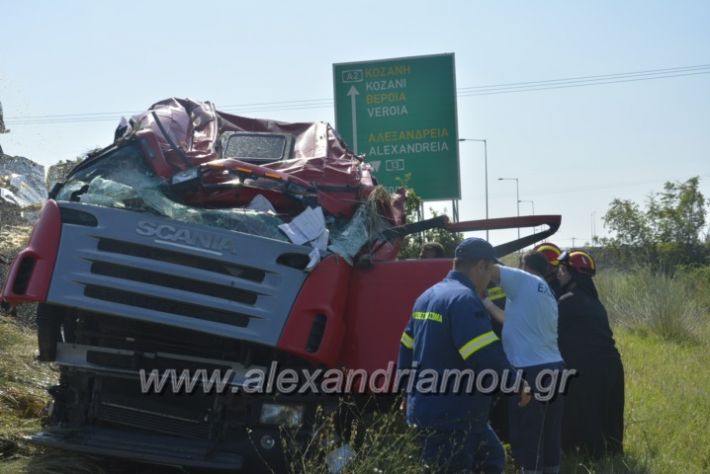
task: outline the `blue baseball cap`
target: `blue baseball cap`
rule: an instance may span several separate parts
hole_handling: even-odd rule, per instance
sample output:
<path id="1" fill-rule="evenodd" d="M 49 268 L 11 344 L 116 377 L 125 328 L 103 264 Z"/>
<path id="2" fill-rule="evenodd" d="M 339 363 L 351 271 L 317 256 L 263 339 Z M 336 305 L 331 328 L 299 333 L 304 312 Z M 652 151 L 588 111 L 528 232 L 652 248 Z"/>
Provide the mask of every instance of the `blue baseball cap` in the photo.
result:
<path id="1" fill-rule="evenodd" d="M 494 248 L 489 242 L 483 239 L 475 237 L 471 237 L 464 240 L 455 248 L 455 257 L 462 260 L 484 260 L 493 261 L 497 263 L 501 263 L 497 258 Z"/>

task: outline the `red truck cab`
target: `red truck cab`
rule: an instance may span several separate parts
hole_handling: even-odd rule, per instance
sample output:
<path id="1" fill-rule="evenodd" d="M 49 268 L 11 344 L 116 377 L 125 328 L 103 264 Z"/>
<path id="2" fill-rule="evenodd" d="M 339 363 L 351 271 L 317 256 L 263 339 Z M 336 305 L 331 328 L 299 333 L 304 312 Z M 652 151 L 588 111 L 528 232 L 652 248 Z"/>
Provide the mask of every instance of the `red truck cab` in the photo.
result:
<path id="1" fill-rule="evenodd" d="M 37 318 L 40 359 L 60 365 L 60 382 L 49 390 L 54 404 L 48 428 L 31 439 L 41 445 L 155 463 L 223 469 L 251 468 L 264 462 L 278 467 L 284 456 L 279 438 L 284 426 L 297 430 L 297 439 L 308 440 L 316 406 L 337 406 L 338 397 L 315 394 L 245 393 L 249 371 L 334 369 L 374 371 L 395 365 L 400 337 L 415 298 L 449 271 L 451 259 L 396 260 L 401 237 L 434 227 L 463 231 L 547 225 L 549 229 L 496 248 L 501 256 L 548 237 L 559 228 L 560 216 L 535 216 L 452 223 L 445 218 L 405 224 L 402 195 L 381 194 L 365 160 L 351 153 L 328 124 L 291 124 L 242 118 L 217 112 L 211 104 L 171 99 L 158 103 L 117 130 L 116 143 L 82 161 L 51 193 L 27 246 L 14 260 L 0 297 L 5 306 L 39 302 Z M 322 208 L 329 234 L 326 248 L 294 243 L 280 230 L 306 209 Z M 220 389 L 202 390 L 211 381 L 200 379 L 191 390 L 146 389 L 146 374 L 195 373 L 201 370 L 225 375 Z M 257 196 L 267 198 L 275 213 L 249 208 Z M 356 391 L 355 396 L 369 397 L 368 389 Z"/>

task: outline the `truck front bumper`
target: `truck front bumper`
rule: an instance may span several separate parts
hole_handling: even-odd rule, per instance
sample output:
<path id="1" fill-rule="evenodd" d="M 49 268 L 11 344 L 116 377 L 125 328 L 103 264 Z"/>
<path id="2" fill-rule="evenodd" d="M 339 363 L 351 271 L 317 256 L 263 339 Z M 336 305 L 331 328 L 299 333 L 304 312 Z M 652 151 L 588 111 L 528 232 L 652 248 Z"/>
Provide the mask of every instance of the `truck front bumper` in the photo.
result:
<path id="1" fill-rule="evenodd" d="M 217 444 L 207 441 L 152 434 L 147 434 L 102 427 L 86 427 L 78 429 L 45 431 L 29 436 L 28 440 L 38 445 L 94 455 L 122 458 L 148 463 L 223 470 L 241 470 L 245 464 L 245 457 L 242 453 L 253 451 L 249 438 L 239 442 Z M 252 433 L 255 443 L 259 443 L 259 439 L 265 433 Z"/>

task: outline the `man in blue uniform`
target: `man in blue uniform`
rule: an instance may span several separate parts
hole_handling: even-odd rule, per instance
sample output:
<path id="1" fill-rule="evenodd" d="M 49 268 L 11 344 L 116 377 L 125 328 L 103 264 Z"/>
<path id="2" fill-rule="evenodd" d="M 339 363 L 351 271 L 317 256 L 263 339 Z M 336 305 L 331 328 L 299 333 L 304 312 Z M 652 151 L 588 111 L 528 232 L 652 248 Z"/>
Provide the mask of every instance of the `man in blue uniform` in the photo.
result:
<path id="1" fill-rule="evenodd" d="M 477 374 L 486 369 L 495 371 L 502 378 L 506 368 L 514 378 L 512 369 L 503 352 L 500 341 L 492 330 L 490 322 L 479 296 L 485 291 L 497 260 L 493 248 L 486 240 L 470 238 L 463 241 L 455 250 L 454 268 L 444 280 L 425 291 L 415 302 L 412 315 L 402 335 L 398 365 L 400 369 L 416 368 L 422 379 L 425 370 L 441 377 L 447 370 L 473 370 Z M 504 462 L 504 453 L 501 443 L 488 424 L 491 396 L 477 392 L 447 390 L 434 393 L 424 392 L 418 382 L 407 396 L 407 421 L 419 430 L 422 440 L 422 462 L 435 472 L 457 472 L 474 469 L 489 473 L 502 473 Z M 520 404 L 527 404 L 530 395 L 524 393 Z"/>

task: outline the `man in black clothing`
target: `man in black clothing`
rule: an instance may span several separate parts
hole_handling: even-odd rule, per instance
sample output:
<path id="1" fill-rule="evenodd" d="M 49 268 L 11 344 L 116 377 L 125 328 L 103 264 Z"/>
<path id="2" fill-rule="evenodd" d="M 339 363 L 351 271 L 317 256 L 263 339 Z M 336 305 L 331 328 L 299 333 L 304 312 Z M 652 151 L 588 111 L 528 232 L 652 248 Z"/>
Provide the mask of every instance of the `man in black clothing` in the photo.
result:
<path id="1" fill-rule="evenodd" d="M 573 250 L 560 255 L 558 275 L 564 293 L 559 299 L 559 322 L 558 335 L 560 352 L 568 368 L 577 370 L 577 376 L 569 382 L 565 396 L 565 407 L 562 430 L 563 449 L 569 451 L 577 450 L 593 458 L 623 453 L 624 407 L 624 372 L 620 355 L 616 347 L 606 311 L 600 300 L 592 278 L 596 270 L 594 260 L 588 253 L 581 250 Z"/>
<path id="2" fill-rule="evenodd" d="M 558 246 L 550 242 L 544 242 L 534 247 L 533 251 L 541 253 L 544 255 L 548 263 L 548 267 L 542 273 L 542 275 L 557 298 L 561 297 L 562 291 L 561 285 L 557 277 L 557 271 L 559 263 L 558 259 L 562 252 Z"/>

